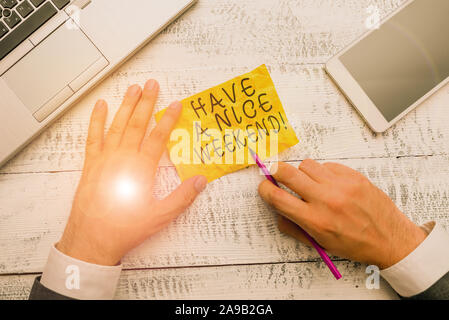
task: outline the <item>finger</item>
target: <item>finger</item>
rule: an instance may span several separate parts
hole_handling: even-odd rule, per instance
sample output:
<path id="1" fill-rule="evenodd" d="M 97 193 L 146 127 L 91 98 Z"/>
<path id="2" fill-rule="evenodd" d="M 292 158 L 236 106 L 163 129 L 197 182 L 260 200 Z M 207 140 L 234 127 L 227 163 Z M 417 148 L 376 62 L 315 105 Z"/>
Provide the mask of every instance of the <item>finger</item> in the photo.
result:
<path id="1" fill-rule="evenodd" d="M 168 140 L 173 129 L 181 114 L 182 104 L 178 101 L 171 104 L 166 110 L 163 116 L 159 122 L 153 130 L 148 138 L 144 142 L 142 146 L 142 152 L 150 157 L 153 163 L 158 163 L 166 147 Z"/>
<path id="2" fill-rule="evenodd" d="M 317 198 L 317 194 L 319 190 L 318 184 L 302 171 L 288 164 L 281 162 L 277 163 L 277 170 L 273 174 L 276 180 L 280 182 L 295 192 L 300 196 L 307 201 L 309 201 L 314 198 Z"/>
<path id="3" fill-rule="evenodd" d="M 99 100 L 96 104 L 91 115 L 90 123 L 88 133 L 86 144 L 86 160 L 97 156 L 102 153 L 103 148 L 104 132 L 104 128 L 107 115 L 107 103 L 103 100 Z"/>
<path id="4" fill-rule="evenodd" d="M 129 120 L 122 139 L 120 146 L 127 149 L 139 149 L 146 132 L 148 124 L 150 120 L 159 91 L 159 84 L 154 80 L 149 80 L 145 85 L 141 98 L 136 107 L 130 119 Z"/>
<path id="5" fill-rule="evenodd" d="M 175 190 L 167 197 L 163 200 L 159 202 L 158 210 L 165 218 L 167 223 L 174 219 L 180 214 L 186 210 L 194 201 L 199 194 L 206 188 L 207 184 L 207 178 L 203 176 L 196 176 L 186 180 Z"/>
<path id="6" fill-rule="evenodd" d="M 303 230 L 297 225 L 288 219 L 282 216 L 283 215 L 278 215 L 278 227 L 281 232 L 286 234 L 294 238 L 307 245 L 312 246 L 312 244 L 304 234 Z"/>
<path id="7" fill-rule="evenodd" d="M 310 219 L 308 215 L 309 212 L 307 203 L 300 199 L 290 194 L 286 191 L 275 186 L 274 184 L 267 180 L 266 180 L 259 185 L 259 193 L 264 200 L 268 203 L 274 206 L 281 214 L 294 222 L 298 224 L 306 227 L 309 225 Z"/>
<path id="8" fill-rule="evenodd" d="M 124 131 L 136 105 L 141 97 L 141 89 L 139 85 L 134 85 L 129 88 L 119 109 L 116 114 L 112 123 L 109 129 L 107 136 L 105 140 L 105 150 L 115 150 L 120 144 Z"/>
<path id="9" fill-rule="evenodd" d="M 315 161 L 310 159 L 306 159 L 301 162 L 298 168 L 300 170 L 307 174 L 308 176 L 317 182 L 321 183 L 331 179 L 330 171 L 325 167 Z"/>
<path id="10" fill-rule="evenodd" d="M 328 163 L 324 163 L 323 165 L 335 174 L 338 175 L 345 175 L 352 174 L 350 175 L 359 174 L 359 172 L 353 169 L 343 165 L 339 164 L 340 163 L 326 162 Z"/>

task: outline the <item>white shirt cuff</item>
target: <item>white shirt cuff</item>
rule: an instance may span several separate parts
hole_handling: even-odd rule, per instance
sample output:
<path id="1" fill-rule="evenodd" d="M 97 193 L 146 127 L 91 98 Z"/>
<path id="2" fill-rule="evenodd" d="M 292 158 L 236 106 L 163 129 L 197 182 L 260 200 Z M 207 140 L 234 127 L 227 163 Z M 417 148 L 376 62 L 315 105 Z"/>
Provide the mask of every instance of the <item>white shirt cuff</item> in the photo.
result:
<path id="1" fill-rule="evenodd" d="M 381 271 L 382 277 L 389 282 L 389 283 L 398 294 L 404 297 L 409 297 L 417 295 L 427 290 L 449 271 L 449 234 L 439 225 L 437 225 L 433 222 L 422 227 L 430 233 L 426 238 L 417 248 L 401 261 L 390 267 Z"/>
<path id="2" fill-rule="evenodd" d="M 96 299 L 100 300 L 107 299 L 113 299 L 118 281 L 121 273 L 122 265 L 114 266 L 103 266 L 89 263 L 69 257 L 61 252 L 53 245 L 50 252 L 47 263 L 43 272 L 40 283 L 47 288 L 62 295 L 72 298 L 89 300 Z"/>

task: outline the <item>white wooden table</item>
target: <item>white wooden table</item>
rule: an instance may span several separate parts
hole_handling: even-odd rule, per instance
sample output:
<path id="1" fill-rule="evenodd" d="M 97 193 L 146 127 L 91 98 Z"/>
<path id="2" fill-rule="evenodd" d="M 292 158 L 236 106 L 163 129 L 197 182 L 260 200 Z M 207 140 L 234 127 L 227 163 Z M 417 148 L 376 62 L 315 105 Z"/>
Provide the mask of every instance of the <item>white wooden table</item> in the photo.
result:
<path id="1" fill-rule="evenodd" d="M 186 97 L 248 71 L 264 63 L 268 66 L 287 114 L 301 142 L 280 156 L 282 160 L 295 164 L 308 157 L 324 161 L 336 161 L 360 170 L 388 194 L 405 213 L 418 224 L 434 219 L 447 227 L 449 222 L 449 86 L 445 87 L 385 134 L 376 136 L 371 132 L 323 71 L 323 63 L 365 31 L 366 7 L 376 5 L 384 17 L 406 0 L 202 0 L 93 91 L 5 166 L 0 169 L 0 299 L 27 298 L 33 280 L 42 271 L 51 245 L 60 237 L 68 216 L 75 188 L 80 176 L 89 115 L 96 99 L 105 98 L 111 106 L 110 115 L 114 113 L 127 86 L 153 78 L 158 79 L 162 88 L 157 108 L 166 107 L 170 101 Z M 248 299 L 371 298 L 397 298 L 392 289 L 383 280 L 379 290 L 367 290 L 365 265 L 337 258 L 336 263 L 344 277 L 336 282 L 314 251 L 279 233 L 273 210 L 260 200 L 256 187 L 262 178 L 254 167 L 226 176 L 212 183 L 189 210 L 169 227 L 127 255 L 116 298 L 149 299 L 211 299 L 244 298 Z M 159 170 L 160 182 L 155 192 L 159 197 L 168 194 L 180 182 L 174 169 L 165 158 Z"/>

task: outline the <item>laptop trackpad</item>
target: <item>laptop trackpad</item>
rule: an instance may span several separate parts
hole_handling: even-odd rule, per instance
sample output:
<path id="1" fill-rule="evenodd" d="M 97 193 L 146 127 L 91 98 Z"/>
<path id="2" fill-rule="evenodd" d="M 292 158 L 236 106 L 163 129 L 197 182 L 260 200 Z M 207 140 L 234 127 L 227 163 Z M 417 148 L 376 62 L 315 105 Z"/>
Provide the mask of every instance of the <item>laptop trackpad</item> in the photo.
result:
<path id="1" fill-rule="evenodd" d="M 67 28 L 64 24 L 41 43 L 8 71 L 2 77 L 8 85 L 16 94 L 32 114 L 38 110 L 59 93 L 63 90 L 70 91 L 70 89 L 66 86 L 79 76 L 95 62 L 103 56 L 85 35 L 80 30 Z"/>

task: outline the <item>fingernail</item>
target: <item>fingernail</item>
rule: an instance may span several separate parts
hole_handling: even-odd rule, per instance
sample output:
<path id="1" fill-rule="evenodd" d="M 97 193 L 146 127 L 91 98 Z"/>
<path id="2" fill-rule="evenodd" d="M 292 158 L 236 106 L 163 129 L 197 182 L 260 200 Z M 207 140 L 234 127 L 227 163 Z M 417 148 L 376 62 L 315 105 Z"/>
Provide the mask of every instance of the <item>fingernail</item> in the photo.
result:
<path id="1" fill-rule="evenodd" d="M 95 106 L 95 107 L 97 110 L 101 110 L 105 108 L 106 106 L 106 102 L 103 100 L 98 100 Z"/>
<path id="2" fill-rule="evenodd" d="M 134 96 L 135 96 L 139 94 L 141 89 L 139 85 L 135 85 L 131 86 L 128 90 L 128 94 Z"/>
<path id="3" fill-rule="evenodd" d="M 279 162 L 278 162 L 271 164 L 271 166 L 269 168 L 270 173 L 271 175 L 275 175 L 277 172 L 279 168 Z"/>
<path id="4" fill-rule="evenodd" d="M 169 107 L 170 109 L 177 110 L 181 108 L 182 108 L 182 103 L 178 101 L 174 101 L 176 102 L 171 103 Z"/>
<path id="5" fill-rule="evenodd" d="M 151 90 L 151 91 L 156 89 L 157 87 L 158 89 L 158 82 L 156 80 L 152 79 L 151 79 L 147 81 L 144 88 L 146 90 Z"/>
<path id="6" fill-rule="evenodd" d="M 194 186 L 198 193 L 202 192 L 206 187 L 208 182 L 206 177 L 204 176 L 198 176 L 195 181 Z"/>

